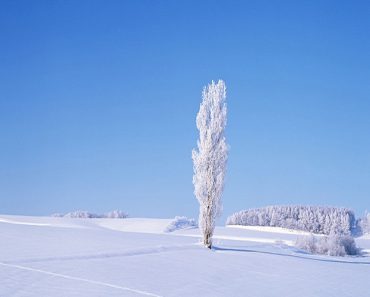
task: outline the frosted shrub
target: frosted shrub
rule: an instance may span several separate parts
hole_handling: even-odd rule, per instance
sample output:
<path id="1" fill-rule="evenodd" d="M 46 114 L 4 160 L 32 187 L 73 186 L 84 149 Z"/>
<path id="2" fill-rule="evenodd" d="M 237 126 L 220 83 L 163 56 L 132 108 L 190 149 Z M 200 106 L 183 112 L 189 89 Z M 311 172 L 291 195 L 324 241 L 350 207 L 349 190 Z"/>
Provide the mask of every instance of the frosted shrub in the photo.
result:
<path id="1" fill-rule="evenodd" d="M 77 211 L 70 212 L 64 215 L 64 217 L 71 218 L 99 218 L 100 216 L 96 214 L 88 212 L 89 211 L 79 211 L 81 210 Z"/>
<path id="2" fill-rule="evenodd" d="M 350 236 L 336 233 L 332 233 L 328 236 L 321 237 L 316 239 L 313 235 L 297 238 L 296 245 L 299 248 L 313 254 L 320 254 L 333 256 L 359 255 L 359 250 L 356 246 L 354 239 Z"/>
<path id="3" fill-rule="evenodd" d="M 341 244 L 344 248 L 347 255 L 358 255 L 360 252 L 359 248 L 357 248 L 355 241 L 352 236 L 346 235 L 345 235 L 341 237 Z"/>
<path id="4" fill-rule="evenodd" d="M 123 218 L 127 218 L 128 216 L 127 214 L 119 210 L 115 210 L 110 212 L 109 212 L 103 215 L 105 216 L 102 217 L 107 218 L 115 218 L 119 219 Z"/>
<path id="5" fill-rule="evenodd" d="M 187 217 L 183 216 L 176 216 L 174 220 L 170 222 L 170 224 L 166 227 L 165 232 L 172 232 L 176 230 L 183 229 L 194 228 L 198 227 L 198 226 L 194 219 L 188 219 Z"/>
<path id="6" fill-rule="evenodd" d="M 51 214 L 51 217 L 63 217 L 64 215 L 60 213 L 55 213 Z"/>
<path id="7" fill-rule="evenodd" d="M 296 243 L 296 247 L 297 247 L 310 253 L 315 253 L 316 251 L 316 241 L 315 237 L 311 234 L 312 235 L 298 237 Z"/>
<path id="8" fill-rule="evenodd" d="M 320 254 L 326 254 L 330 256 L 345 256 L 346 252 L 344 247 L 341 241 L 341 236 L 336 234 L 331 234 L 327 237 L 323 238 L 322 239 L 318 241 L 318 245 L 317 252 Z"/>

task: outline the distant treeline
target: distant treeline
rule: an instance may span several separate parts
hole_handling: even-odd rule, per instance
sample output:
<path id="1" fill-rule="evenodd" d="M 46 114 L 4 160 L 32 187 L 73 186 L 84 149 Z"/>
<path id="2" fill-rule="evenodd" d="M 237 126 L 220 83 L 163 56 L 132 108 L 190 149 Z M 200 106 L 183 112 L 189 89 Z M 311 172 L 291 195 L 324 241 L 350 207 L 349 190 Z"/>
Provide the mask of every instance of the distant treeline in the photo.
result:
<path id="1" fill-rule="evenodd" d="M 58 217 L 75 218 L 127 218 L 128 216 L 126 213 L 119 210 L 115 210 L 104 214 L 99 214 L 93 213 L 86 211 L 78 210 L 76 211 L 70 212 L 65 214 L 55 213 L 50 216 L 54 217 Z"/>
<path id="2" fill-rule="evenodd" d="M 356 228 L 356 221 L 355 216 L 352 210 L 345 208 L 310 206 L 268 206 L 263 208 L 249 209 L 235 213 L 228 218 L 226 224 L 231 225 L 267 226 L 280 227 L 305 231 L 321 234 L 339 233 L 344 234 L 351 234 Z"/>

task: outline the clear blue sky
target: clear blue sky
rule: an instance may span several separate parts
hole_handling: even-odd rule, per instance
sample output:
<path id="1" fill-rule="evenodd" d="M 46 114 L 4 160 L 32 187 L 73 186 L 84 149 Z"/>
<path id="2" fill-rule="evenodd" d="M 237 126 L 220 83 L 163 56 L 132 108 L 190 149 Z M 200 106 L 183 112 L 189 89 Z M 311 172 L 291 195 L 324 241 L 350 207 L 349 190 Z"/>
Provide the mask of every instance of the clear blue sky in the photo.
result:
<path id="1" fill-rule="evenodd" d="M 227 140 L 231 146 L 224 200 L 224 215 L 219 223 L 234 211 L 271 204 L 318 204 L 352 207 L 359 215 L 370 206 L 370 3 L 366 1 L 73 1 L 4 1 L 0 2 L 0 213 L 38 215 L 81 209 L 102 212 L 117 208 L 128 212 L 131 216 L 170 217 L 177 215 L 197 216 L 198 204 L 193 195 L 191 149 L 196 145 L 197 133 L 195 119 L 201 98 L 202 87 L 212 80 L 225 79 L 228 89 L 228 115 Z"/>

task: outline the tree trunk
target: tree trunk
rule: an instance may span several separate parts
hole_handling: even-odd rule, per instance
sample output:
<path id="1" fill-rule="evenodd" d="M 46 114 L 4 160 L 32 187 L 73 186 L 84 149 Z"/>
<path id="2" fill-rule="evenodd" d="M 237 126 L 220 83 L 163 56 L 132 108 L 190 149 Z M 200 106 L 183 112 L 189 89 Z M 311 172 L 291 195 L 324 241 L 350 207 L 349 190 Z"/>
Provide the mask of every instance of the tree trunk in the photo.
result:
<path id="1" fill-rule="evenodd" d="M 211 225 L 212 227 L 212 222 L 211 205 L 210 205 L 212 202 L 211 197 L 212 196 L 208 195 L 208 203 L 206 211 L 206 221 L 204 233 L 204 244 L 207 248 L 211 249 L 212 245 L 212 237 L 213 231 Z"/>
<path id="2" fill-rule="evenodd" d="M 208 228 L 206 228 L 204 236 L 204 244 L 207 248 L 211 249 L 212 245 L 212 243 L 210 231 Z"/>

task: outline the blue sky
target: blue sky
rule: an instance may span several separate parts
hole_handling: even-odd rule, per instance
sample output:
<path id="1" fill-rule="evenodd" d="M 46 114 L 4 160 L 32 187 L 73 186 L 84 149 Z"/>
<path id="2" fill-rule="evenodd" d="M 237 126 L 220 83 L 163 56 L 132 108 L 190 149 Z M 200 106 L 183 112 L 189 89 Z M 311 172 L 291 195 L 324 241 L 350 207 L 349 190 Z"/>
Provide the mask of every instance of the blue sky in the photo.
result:
<path id="1" fill-rule="evenodd" d="M 178 215 L 197 216 L 198 204 L 193 195 L 191 149 L 195 147 L 197 136 L 195 117 L 199 107 L 202 87 L 212 80 L 225 79 L 228 89 L 228 115 L 227 140 L 231 146 L 224 200 L 224 214 L 219 223 L 234 211 L 271 204 L 319 204 L 351 207 L 359 214 L 369 208 L 370 186 L 370 54 L 370 5 L 367 1 L 157 1 L 1 1 L 0 9 L 0 213 L 38 215 L 82 209 L 98 212 L 121 208 L 132 216 L 171 217 Z"/>

